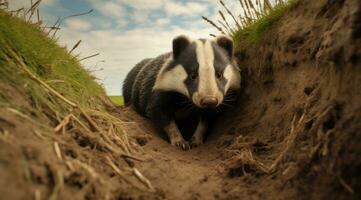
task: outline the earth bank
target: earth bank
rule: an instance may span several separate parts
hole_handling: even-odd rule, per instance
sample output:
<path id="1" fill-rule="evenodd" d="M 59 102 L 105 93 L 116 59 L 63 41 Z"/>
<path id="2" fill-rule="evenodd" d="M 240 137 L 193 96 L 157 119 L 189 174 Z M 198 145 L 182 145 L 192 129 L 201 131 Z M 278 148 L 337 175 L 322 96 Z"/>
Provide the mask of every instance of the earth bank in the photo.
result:
<path id="1" fill-rule="evenodd" d="M 212 132 L 204 145 L 186 152 L 173 148 L 152 124 L 128 108 L 116 108 L 102 94 L 93 99 L 106 108 L 106 112 L 90 103 L 85 111 L 73 108 L 67 111 L 74 114 L 56 134 L 54 128 L 66 120 L 67 114 L 56 114 L 48 110 L 43 111 L 45 115 L 38 116 L 37 111 L 27 112 L 33 108 L 33 99 L 29 97 L 26 88 L 1 79 L 0 88 L 5 97 L 13 102 L 11 108 L 1 105 L 0 114 L 0 191 L 3 199 L 28 199 L 33 196 L 37 199 L 49 198 L 70 199 L 359 199 L 361 195 L 361 175 L 359 170 L 361 166 L 361 134 L 361 89 L 360 49 L 361 45 L 361 3 L 357 0 L 303 0 L 296 3 L 281 20 L 264 33 L 261 42 L 238 44 L 236 56 L 244 77 L 241 103 L 229 113 L 225 113 L 212 128 Z M 17 57 L 7 51 L 3 59 Z M 25 114 L 12 108 L 21 107 Z"/>

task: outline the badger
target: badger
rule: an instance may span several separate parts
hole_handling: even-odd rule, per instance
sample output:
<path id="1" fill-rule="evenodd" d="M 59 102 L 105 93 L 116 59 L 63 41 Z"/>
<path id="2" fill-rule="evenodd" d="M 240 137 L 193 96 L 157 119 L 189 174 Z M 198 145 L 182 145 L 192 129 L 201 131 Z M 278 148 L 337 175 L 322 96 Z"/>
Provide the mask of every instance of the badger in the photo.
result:
<path id="1" fill-rule="evenodd" d="M 241 78 L 240 71 L 234 60 L 233 51 L 233 41 L 226 36 L 219 36 L 214 39 L 202 39 L 192 40 L 183 34 L 173 39 L 173 43 L 172 52 L 164 54 L 152 59 L 145 59 L 136 65 L 127 75 L 123 85 L 123 92 L 124 102 L 126 106 L 131 106 L 140 114 L 151 120 L 166 133 L 171 144 L 183 150 L 187 150 L 200 145 L 204 142 L 205 135 L 210 124 L 211 118 L 218 115 L 229 103 L 233 99 L 228 97 L 239 93 Z"/>

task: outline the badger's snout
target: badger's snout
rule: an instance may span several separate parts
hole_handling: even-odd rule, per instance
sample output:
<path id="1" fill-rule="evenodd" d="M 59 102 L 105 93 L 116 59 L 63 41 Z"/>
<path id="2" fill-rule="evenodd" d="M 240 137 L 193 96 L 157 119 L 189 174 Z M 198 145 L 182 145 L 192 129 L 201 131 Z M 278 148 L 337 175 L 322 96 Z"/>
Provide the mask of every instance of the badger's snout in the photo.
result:
<path id="1" fill-rule="evenodd" d="M 211 96 L 207 96 L 203 98 L 200 101 L 200 105 L 203 107 L 213 107 L 213 108 L 218 106 L 219 103 L 216 97 Z"/>
<path id="2" fill-rule="evenodd" d="M 219 106 L 222 102 L 223 101 L 223 97 L 220 92 L 219 92 L 215 94 L 204 94 L 204 95 L 197 92 L 195 93 L 194 94 L 192 100 L 194 104 L 198 107 L 203 108 L 214 108 Z"/>

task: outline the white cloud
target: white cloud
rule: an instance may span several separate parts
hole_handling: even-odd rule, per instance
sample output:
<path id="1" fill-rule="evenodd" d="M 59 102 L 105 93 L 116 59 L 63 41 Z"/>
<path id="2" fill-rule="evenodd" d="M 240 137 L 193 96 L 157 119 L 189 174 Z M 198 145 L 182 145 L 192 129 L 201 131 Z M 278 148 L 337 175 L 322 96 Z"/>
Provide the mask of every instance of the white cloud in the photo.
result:
<path id="1" fill-rule="evenodd" d="M 104 15 L 107 16 L 109 16 L 117 18 L 121 18 L 125 16 L 126 12 L 125 8 L 121 5 L 111 1 L 106 2 L 102 2 L 94 0 L 89 1 L 92 3 L 94 8 Z"/>
<path id="2" fill-rule="evenodd" d="M 190 3 L 186 3 L 186 7 L 192 12 L 196 14 L 200 14 L 205 13 L 208 11 L 208 4 L 204 4 L 192 2 L 188 2 Z"/>
<path id="3" fill-rule="evenodd" d="M 58 2 L 59 4 L 58 0 L 42 0 L 42 2 L 41 3 L 46 6 L 52 6 L 57 4 Z"/>
<path id="4" fill-rule="evenodd" d="M 170 24 L 171 20 L 168 18 L 160 18 L 156 20 L 154 24 L 158 27 L 160 27 L 165 26 Z"/>
<path id="5" fill-rule="evenodd" d="M 131 16 L 131 20 L 134 20 L 132 21 L 138 24 L 138 25 L 144 23 L 149 22 L 149 17 L 148 17 L 150 13 L 147 11 L 137 11 L 133 12 Z"/>
<path id="6" fill-rule="evenodd" d="M 208 4 L 204 3 L 204 4 L 193 2 L 184 3 L 180 3 L 175 1 L 170 1 L 165 4 L 165 11 L 166 11 L 168 15 L 172 16 L 183 15 L 193 15 L 206 14 L 206 13 L 208 9 Z"/>
<path id="7" fill-rule="evenodd" d="M 65 23 L 68 28 L 72 30 L 79 31 L 86 31 L 91 29 L 92 28 L 92 24 L 89 22 L 85 20 L 77 18 L 73 18 L 71 19 L 67 19 Z"/>
<path id="8" fill-rule="evenodd" d="M 10 10 L 13 10 L 18 9 L 23 7 L 26 8 L 30 8 L 31 5 L 30 0 L 10 0 L 9 3 Z M 55 5 L 59 3 L 59 0 L 42 0 L 41 5 L 42 6 L 51 6 Z"/>
<path id="9" fill-rule="evenodd" d="M 135 9 L 140 10 L 153 10 L 162 8 L 163 4 L 171 0 L 162 1 L 164 0 L 117 0 L 117 2 L 127 5 Z"/>
<path id="10" fill-rule="evenodd" d="M 120 19 L 116 21 L 116 22 L 118 26 L 119 27 L 116 27 L 121 29 L 125 27 L 129 24 L 128 20 L 124 19 Z M 111 26 L 111 22 L 110 25 L 107 27 L 110 28 Z"/>

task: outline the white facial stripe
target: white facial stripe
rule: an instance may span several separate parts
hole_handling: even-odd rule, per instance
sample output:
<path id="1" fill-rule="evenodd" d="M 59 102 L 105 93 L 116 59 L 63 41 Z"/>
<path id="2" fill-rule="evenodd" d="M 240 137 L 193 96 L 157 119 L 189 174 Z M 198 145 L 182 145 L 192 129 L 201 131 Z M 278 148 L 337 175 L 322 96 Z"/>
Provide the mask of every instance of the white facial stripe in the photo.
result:
<path id="1" fill-rule="evenodd" d="M 188 97 L 189 97 L 188 89 L 186 87 L 184 83 L 185 79 L 187 78 L 187 74 L 183 66 L 181 65 L 174 66 L 172 70 L 166 71 L 165 68 L 169 62 L 168 60 L 162 68 L 158 75 L 154 87 L 153 85 L 153 90 L 154 90 L 175 91 L 180 93 Z"/>
<path id="2" fill-rule="evenodd" d="M 230 89 L 239 89 L 240 87 L 240 83 L 241 79 L 239 71 L 233 66 L 231 65 L 227 65 L 225 69 L 223 76 L 227 79 L 227 82 L 225 88 L 225 92 L 226 92 Z"/>
<path id="3" fill-rule="evenodd" d="M 213 65 L 214 59 L 214 54 L 212 46 L 210 41 L 206 41 L 206 43 L 200 42 L 202 41 L 197 41 L 196 49 L 197 53 L 197 60 L 199 64 L 199 81 L 198 92 L 202 95 L 206 96 L 210 95 L 211 96 L 215 96 L 219 91 L 215 77 L 215 70 Z"/>
<path id="4" fill-rule="evenodd" d="M 220 104 L 223 100 L 223 94 L 219 89 L 217 83 L 215 75 L 214 62 L 214 54 L 212 44 L 209 40 L 204 43 L 198 39 L 196 42 L 196 51 L 197 59 L 199 66 L 198 73 L 199 81 L 198 86 L 198 90 L 193 94 L 192 98 L 194 103 L 200 106 L 200 103 L 203 98 L 208 96 L 215 97 Z"/>

